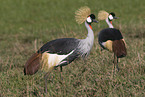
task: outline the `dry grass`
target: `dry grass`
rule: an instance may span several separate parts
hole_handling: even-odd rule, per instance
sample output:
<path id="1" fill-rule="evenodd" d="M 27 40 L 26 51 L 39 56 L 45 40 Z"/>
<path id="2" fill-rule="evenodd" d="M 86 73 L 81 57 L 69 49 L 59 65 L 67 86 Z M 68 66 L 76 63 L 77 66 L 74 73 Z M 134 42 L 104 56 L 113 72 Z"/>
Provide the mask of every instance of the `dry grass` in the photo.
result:
<path id="1" fill-rule="evenodd" d="M 130 96 L 141 97 L 145 97 L 145 34 L 144 30 L 145 28 L 144 23 L 142 19 L 139 19 L 144 15 L 140 14 L 137 14 L 130 9 L 130 6 L 128 10 L 124 4 L 125 12 L 130 11 L 129 15 L 125 14 L 121 14 L 123 11 L 122 6 L 120 6 L 116 3 L 112 4 L 112 8 L 107 2 L 99 1 L 97 3 L 85 1 L 76 1 L 71 2 L 61 0 L 59 4 L 56 0 L 49 2 L 46 0 L 43 1 L 39 0 L 37 1 L 33 0 L 31 1 L 28 0 L 20 2 L 19 0 L 12 1 L 6 0 L 0 3 L 1 8 L 5 8 L 5 11 L 1 10 L 0 11 L 2 14 L 0 17 L 0 25 L 1 31 L 0 36 L 0 97 L 11 96 L 23 96 L 31 97 L 34 96 L 62 96 L 60 97 L 75 96 L 91 97 L 95 96 L 104 97 L 106 96 L 113 97 L 121 96 L 126 97 Z M 92 11 L 96 12 L 102 9 L 107 11 L 110 10 L 118 12 L 121 18 L 115 21 L 114 20 L 114 25 L 121 30 L 123 34 L 127 44 L 127 48 L 128 54 L 125 58 L 120 59 L 119 65 L 120 71 L 113 75 L 112 71 L 113 69 L 113 55 L 107 51 L 100 52 L 99 45 L 97 41 L 97 33 L 103 28 L 108 27 L 103 21 L 97 24 L 92 25 L 95 35 L 95 40 L 93 48 L 90 55 L 87 60 L 83 61 L 82 59 L 77 60 L 74 62 L 63 68 L 63 82 L 60 78 L 60 73 L 58 68 L 51 73 L 48 80 L 48 94 L 44 93 L 44 74 L 40 71 L 34 75 L 30 76 L 24 76 L 23 71 L 23 67 L 27 59 L 39 48 L 45 43 L 50 40 L 62 37 L 67 37 L 84 38 L 87 33 L 86 28 L 82 25 L 78 26 L 74 19 L 74 14 L 75 10 L 82 6 L 82 2 L 91 7 Z M 141 10 L 144 6 L 141 4 L 137 10 Z M 129 19 L 132 20 L 128 20 L 127 16 L 137 16 Z M 133 5 L 138 3 L 131 1 L 130 5 Z M 129 4 L 129 1 L 125 1 L 125 4 Z M 118 9 L 114 6 L 118 5 Z M 104 4 L 103 5 L 99 7 L 100 4 Z M 106 9 L 106 7 L 110 8 L 111 9 Z M 28 11 L 29 8 L 32 11 Z M 94 6 L 97 4 L 99 6 Z M 115 11 L 114 7 L 117 9 Z M 121 2 L 121 0 L 117 2 Z M 29 5 L 27 2 L 29 1 Z"/>

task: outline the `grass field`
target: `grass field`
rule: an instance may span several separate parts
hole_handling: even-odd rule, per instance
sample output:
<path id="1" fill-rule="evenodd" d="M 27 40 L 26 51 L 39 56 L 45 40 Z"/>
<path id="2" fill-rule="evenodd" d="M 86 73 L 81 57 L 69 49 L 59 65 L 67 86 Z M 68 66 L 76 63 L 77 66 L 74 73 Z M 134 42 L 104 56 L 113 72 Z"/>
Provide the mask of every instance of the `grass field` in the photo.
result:
<path id="1" fill-rule="evenodd" d="M 145 10 L 145 0 L 79 0 L 0 0 L 0 55 L 0 97 L 5 97 L 10 96 L 15 97 L 19 97 L 28 96 L 26 97 L 45 96 L 69 97 L 73 96 L 82 97 L 94 96 L 103 97 L 107 96 L 112 97 L 145 97 Z M 97 24 L 92 24 L 95 36 L 94 46 L 87 60 L 83 61 L 82 59 L 76 61 L 63 68 L 63 82 L 60 78 L 60 73 L 58 68 L 52 72 L 48 81 L 48 91 L 47 95 L 44 91 L 44 78 L 43 74 L 39 72 L 32 76 L 24 76 L 23 71 L 24 65 L 27 59 L 45 43 L 53 39 L 65 37 L 85 38 L 87 34 L 87 31 L 84 25 L 85 24 L 79 25 L 75 22 L 74 14 L 77 9 L 83 6 L 88 6 L 92 9 L 92 13 L 97 14 L 99 10 L 105 10 L 109 12 L 115 12 L 117 17 L 120 19 L 113 21 L 114 26 L 119 29 L 120 29 L 127 43 L 127 47 L 128 55 L 120 60 L 119 66 L 121 70 L 113 76 L 112 69 L 113 71 L 113 54 L 106 51 L 100 52 L 99 43 L 98 45 L 97 36 L 98 32 L 102 29 L 108 27 L 105 21 L 101 21 Z"/>

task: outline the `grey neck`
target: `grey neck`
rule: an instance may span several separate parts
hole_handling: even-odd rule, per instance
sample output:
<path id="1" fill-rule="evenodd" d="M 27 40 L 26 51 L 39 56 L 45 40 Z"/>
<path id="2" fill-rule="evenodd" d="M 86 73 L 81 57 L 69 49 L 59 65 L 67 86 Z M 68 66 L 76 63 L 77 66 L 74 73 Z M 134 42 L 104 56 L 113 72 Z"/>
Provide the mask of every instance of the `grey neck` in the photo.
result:
<path id="1" fill-rule="evenodd" d="M 94 40 L 94 35 L 93 31 L 87 22 L 85 20 L 85 25 L 88 31 L 88 33 L 86 39 L 88 38 Z"/>
<path id="2" fill-rule="evenodd" d="M 108 23 L 109 28 L 114 28 L 112 24 L 110 22 L 108 18 L 106 20 L 107 25 Z"/>
<path id="3" fill-rule="evenodd" d="M 84 57 L 88 56 L 93 45 L 94 41 L 94 35 L 93 31 L 87 22 L 85 22 L 85 25 L 88 31 L 87 37 L 86 38 L 81 40 L 79 46 L 79 52 L 80 52 L 82 57 Z"/>

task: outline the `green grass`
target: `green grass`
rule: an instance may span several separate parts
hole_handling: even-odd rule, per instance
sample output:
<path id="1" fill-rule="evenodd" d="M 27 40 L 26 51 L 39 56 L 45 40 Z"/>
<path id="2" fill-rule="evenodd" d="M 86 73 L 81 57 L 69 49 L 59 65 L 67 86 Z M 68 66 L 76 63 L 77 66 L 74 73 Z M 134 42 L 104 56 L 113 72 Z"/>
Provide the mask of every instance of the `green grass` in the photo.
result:
<path id="1" fill-rule="evenodd" d="M 22 96 L 32 96 L 30 97 L 39 96 L 62 96 L 66 97 L 75 96 L 79 97 L 80 96 L 97 96 L 102 97 L 106 96 L 113 97 L 122 96 L 126 97 L 130 96 L 141 97 L 145 96 L 145 30 L 145 10 L 145 1 L 143 0 L 101 0 L 73 0 L 71 1 L 65 0 L 6 0 L 1 0 L 0 7 L 0 71 L 0 97 L 15 96 L 19 97 Z M 92 9 L 92 13 L 97 14 L 99 10 L 105 10 L 109 12 L 115 12 L 119 19 L 112 22 L 116 28 L 120 29 L 126 41 L 128 54 L 126 57 L 121 59 L 119 63 L 120 71 L 113 76 L 112 69 L 113 71 L 113 55 L 107 51 L 104 51 L 100 53 L 100 49 L 97 40 L 97 35 L 100 30 L 104 28 L 108 27 L 105 21 L 101 21 L 97 24 L 92 24 L 95 35 L 95 39 L 93 48 L 88 59 L 84 61 L 80 59 L 68 65 L 63 68 L 63 83 L 60 77 L 60 73 L 58 68 L 52 72 L 48 81 L 48 92 L 46 95 L 44 92 L 44 81 L 43 74 L 39 72 L 32 76 L 24 76 L 23 71 L 24 65 L 27 59 L 38 49 L 45 43 L 53 39 L 65 37 L 85 38 L 87 34 L 87 31 L 84 25 L 85 24 L 79 25 L 75 22 L 74 15 L 75 11 L 82 6 L 88 6 Z"/>

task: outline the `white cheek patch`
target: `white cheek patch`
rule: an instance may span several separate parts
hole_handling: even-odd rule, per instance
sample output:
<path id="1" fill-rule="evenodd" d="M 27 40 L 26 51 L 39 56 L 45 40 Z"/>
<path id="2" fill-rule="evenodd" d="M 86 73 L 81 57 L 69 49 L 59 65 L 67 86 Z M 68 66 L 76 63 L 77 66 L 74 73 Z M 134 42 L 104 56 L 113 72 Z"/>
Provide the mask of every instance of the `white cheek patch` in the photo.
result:
<path id="1" fill-rule="evenodd" d="M 91 23 L 92 21 L 91 17 L 88 17 L 87 20 L 87 22 Z"/>
<path id="2" fill-rule="evenodd" d="M 113 16 L 111 15 L 109 15 L 109 19 L 112 20 L 113 18 Z"/>

